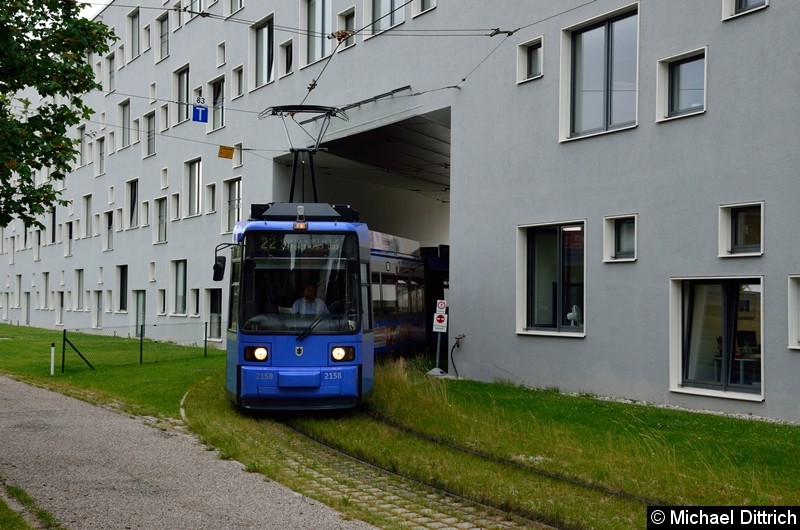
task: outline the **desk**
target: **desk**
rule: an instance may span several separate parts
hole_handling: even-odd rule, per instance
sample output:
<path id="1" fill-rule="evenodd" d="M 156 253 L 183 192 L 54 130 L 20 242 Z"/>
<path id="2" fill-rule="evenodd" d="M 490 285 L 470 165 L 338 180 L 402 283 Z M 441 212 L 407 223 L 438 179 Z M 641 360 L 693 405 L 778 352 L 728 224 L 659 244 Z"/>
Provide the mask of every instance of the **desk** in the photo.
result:
<path id="1" fill-rule="evenodd" d="M 752 368 L 752 366 L 748 366 L 749 363 L 759 363 L 760 368 L 761 354 L 751 354 L 749 355 L 738 356 L 734 358 L 734 361 L 738 363 L 738 384 L 744 384 L 744 378 L 745 368 Z M 714 356 L 714 375 L 715 381 L 720 381 L 722 356 Z M 750 383 L 760 383 L 760 370 L 758 380 L 754 378 Z"/>

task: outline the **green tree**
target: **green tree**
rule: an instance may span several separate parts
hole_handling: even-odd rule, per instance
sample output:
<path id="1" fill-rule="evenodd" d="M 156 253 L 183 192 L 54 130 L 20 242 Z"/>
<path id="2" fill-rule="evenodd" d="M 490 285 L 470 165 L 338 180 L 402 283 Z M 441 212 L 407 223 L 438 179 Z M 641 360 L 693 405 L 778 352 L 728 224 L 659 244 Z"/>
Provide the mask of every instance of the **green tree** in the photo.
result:
<path id="1" fill-rule="evenodd" d="M 57 204 L 67 204 L 54 184 L 67 176 L 78 153 L 78 140 L 67 135 L 69 128 L 90 117 L 93 111 L 82 102 L 82 96 L 90 90 L 101 88 L 87 59 L 92 54 L 104 54 L 116 38 L 105 24 L 80 17 L 82 5 L 73 0 L 6 0 L 0 4 L 0 227 L 5 227 L 16 218 L 22 220 L 26 226 L 43 226 L 39 218 Z M 35 172 L 44 168 L 50 173 L 46 178 L 35 179 Z"/>

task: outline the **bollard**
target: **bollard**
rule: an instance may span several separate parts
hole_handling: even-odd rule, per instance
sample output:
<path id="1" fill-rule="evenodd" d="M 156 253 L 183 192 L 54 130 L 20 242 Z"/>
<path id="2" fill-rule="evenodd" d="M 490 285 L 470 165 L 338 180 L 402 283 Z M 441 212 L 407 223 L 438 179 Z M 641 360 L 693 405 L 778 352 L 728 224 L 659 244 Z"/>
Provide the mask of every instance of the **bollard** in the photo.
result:
<path id="1" fill-rule="evenodd" d="M 51 346 L 50 367 L 50 375 L 52 376 L 54 375 L 55 359 L 55 344 L 51 342 Z"/>

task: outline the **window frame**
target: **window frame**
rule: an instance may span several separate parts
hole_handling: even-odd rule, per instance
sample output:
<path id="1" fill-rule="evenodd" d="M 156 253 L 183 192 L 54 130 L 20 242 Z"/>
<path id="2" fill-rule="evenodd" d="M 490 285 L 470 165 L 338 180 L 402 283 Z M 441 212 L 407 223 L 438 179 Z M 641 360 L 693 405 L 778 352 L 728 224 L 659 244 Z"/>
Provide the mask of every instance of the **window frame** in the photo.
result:
<path id="1" fill-rule="evenodd" d="M 172 315 L 179 316 L 186 316 L 188 308 L 188 259 L 177 259 L 171 261 L 172 282 L 172 286 L 174 290 L 174 295 L 172 298 Z"/>
<path id="2" fill-rule="evenodd" d="M 707 74 L 708 70 L 708 47 L 702 47 L 659 60 L 657 66 L 657 98 L 656 121 L 660 122 L 673 120 L 706 113 L 707 108 L 708 86 Z M 703 104 L 700 108 L 672 111 L 673 82 L 673 67 L 701 58 L 704 62 L 703 67 Z"/>
<path id="3" fill-rule="evenodd" d="M 351 32 L 349 36 L 343 40 L 339 48 L 339 52 L 349 48 L 356 44 L 355 34 L 356 28 L 356 13 L 355 6 L 351 6 L 337 15 L 337 31 L 346 31 Z"/>
<path id="4" fill-rule="evenodd" d="M 741 5 L 743 4 L 742 0 L 723 0 L 722 5 L 722 20 L 725 21 L 765 9 L 770 6 L 769 5 L 770 0 L 764 0 L 755 5 L 749 7 Z"/>
<path id="5" fill-rule="evenodd" d="M 121 142 L 120 149 L 128 148 L 132 143 L 131 104 L 130 99 L 127 99 L 118 105 L 118 113 L 120 125 L 120 137 L 121 135 L 120 144 Z"/>
<path id="6" fill-rule="evenodd" d="M 638 260 L 638 214 L 624 214 L 604 217 L 604 230 L 603 261 L 608 263 L 633 262 Z M 623 221 L 633 221 L 633 250 L 629 252 L 620 252 L 619 247 L 619 224 Z"/>
<path id="7" fill-rule="evenodd" d="M 303 0 L 303 17 L 302 22 L 307 37 L 301 40 L 305 47 L 303 55 L 305 65 L 310 65 L 326 58 L 332 53 L 332 44 L 328 36 L 331 32 L 332 24 L 332 0 Z"/>
<path id="8" fill-rule="evenodd" d="M 275 80 L 275 36 L 274 13 L 271 13 L 252 26 L 251 34 L 252 58 L 251 68 L 252 76 L 249 76 L 251 81 L 250 89 L 253 90 L 269 84 Z"/>
<path id="9" fill-rule="evenodd" d="M 155 20 L 158 24 L 159 41 L 158 54 L 155 54 L 156 58 L 156 62 L 166 59 L 170 54 L 169 47 L 170 49 L 170 20 L 169 13 L 165 12 Z"/>
<path id="10" fill-rule="evenodd" d="M 559 141 L 563 142 L 576 140 L 630 129 L 638 126 L 639 72 L 639 42 L 640 30 L 639 6 L 637 1 L 597 17 L 566 28 L 561 31 L 561 64 Z M 575 120 L 574 96 L 575 48 L 574 39 L 576 35 L 622 20 L 631 16 L 636 16 L 636 48 L 633 115 L 632 121 L 609 126 L 609 120 L 606 116 L 604 128 L 575 133 L 573 125 Z M 605 93 L 603 113 L 607 116 L 609 94 Z M 608 71 L 608 53 L 606 49 L 606 61 L 604 69 Z M 608 81 L 607 75 L 603 91 L 607 93 Z"/>
<path id="11" fill-rule="evenodd" d="M 225 202 L 225 212 L 223 229 L 223 233 L 228 233 L 232 232 L 237 222 L 242 220 L 242 178 L 240 176 L 224 181 L 223 199 Z"/>
<path id="12" fill-rule="evenodd" d="M 364 4 L 364 25 L 368 27 L 363 37 L 366 39 L 380 34 L 404 23 L 405 21 L 405 2 L 400 0 L 366 0 Z M 387 13 L 381 15 L 380 12 L 376 13 L 375 6 L 375 1 L 388 1 L 389 5 Z M 376 29 L 375 24 L 387 17 L 389 19 L 387 23 L 380 22 L 380 27 Z M 369 21 L 368 25 L 365 21 Z"/>
<path id="13" fill-rule="evenodd" d="M 174 75 L 175 85 L 174 83 L 176 116 L 175 125 L 191 120 L 190 101 L 190 69 L 187 64 L 175 71 Z"/>
<path id="14" fill-rule="evenodd" d="M 517 226 L 517 261 L 516 282 L 519 287 L 516 291 L 516 333 L 522 335 L 537 335 L 582 338 L 586 336 L 586 303 L 587 255 L 586 251 L 587 231 L 587 219 L 574 219 L 558 222 L 529 224 Z M 556 286 L 554 315 L 557 315 L 555 324 L 551 326 L 539 326 L 531 324 L 530 312 L 535 294 L 531 279 L 534 273 L 532 268 L 533 240 L 533 232 L 540 229 L 555 229 L 558 234 L 556 245 L 557 260 L 556 267 Z M 575 326 L 565 323 L 567 311 L 564 311 L 564 291 L 565 287 L 564 274 L 565 250 L 562 245 L 564 228 L 579 227 L 582 232 L 582 275 L 580 298 L 582 302 L 580 326 Z"/>
<path id="15" fill-rule="evenodd" d="M 747 401 L 764 401 L 765 390 L 764 371 L 764 345 L 765 341 L 764 312 L 765 303 L 764 298 L 764 276 L 722 276 L 718 277 L 670 277 L 669 295 L 669 392 Z M 757 391 L 749 391 L 741 386 L 724 383 L 717 385 L 705 384 L 684 380 L 685 349 L 684 338 L 684 310 L 684 286 L 688 281 L 697 284 L 712 284 L 726 282 L 736 282 L 740 283 L 757 280 L 760 286 L 759 328 L 762 334 L 760 342 L 761 353 L 760 362 L 760 381 Z"/>
<path id="16" fill-rule="evenodd" d="M 517 48 L 518 59 L 517 62 L 517 85 L 542 78 L 544 73 L 543 66 L 544 53 L 543 46 L 544 36 L 539 36 L 519 44 Z M 538 71 L 532 75 L 530 71 L 530 54 L 533 49 L 537 50 L 537 57 Z"/>
<path id="17" fill-rule="evenodd" d="M 203 187 L 202 172 L 202 158 L 196 158 L 185 162 L 185 167 L 184 194 L 187 198 L 184 202 L 185 206 L 184 217 L 192 217 L 202 215 L 202 191 Z"/>
<path id="18" fill-rule="evenodd" d="M 132 61 L 141 55 L 142 51 L 141 34 L 141 18 L 139 9 L 138 7 L 128 14 L 127 31 L 128 29 L 128 54 L 129 52 L 128 62 Z"/>
<path id="19" fill-rule="evenodd" d="M 718 252 L 718 257 L 722 258 L 741 257 L 749 257 L 760 256 L 764 254 L 764 201 L 746 202 L 720 205 L 719 209 Z M 736 234 L 737 222 L 734 214 L 742 210 L 760 208 L 760 224 L 759 245 L 735 245 L 734 243 Z"/>
<path id="20" fill-rule="evenodd" d="M 226 82 L 224 74 L 208 84 L 208 91 L 211 96 L 211 100 L 209 126 L 209 132 L 217 130 L 225 127 L 225 88 Z"/>
<path id="21" fill-rule="evenodd" d="M 145 140 L 143 143 L 143 158 L 147 158 L 156 154 L 156 120 L 155 111 L 151 111 L 143 116 L 145 124 Z"/>

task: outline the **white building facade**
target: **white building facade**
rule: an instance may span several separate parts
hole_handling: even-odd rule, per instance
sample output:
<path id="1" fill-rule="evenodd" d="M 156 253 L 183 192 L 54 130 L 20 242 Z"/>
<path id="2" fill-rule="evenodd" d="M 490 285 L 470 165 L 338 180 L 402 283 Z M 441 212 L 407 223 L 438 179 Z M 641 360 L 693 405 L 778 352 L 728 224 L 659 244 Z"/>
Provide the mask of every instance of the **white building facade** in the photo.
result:
<path id="1" fill-rule="evenodd" d="M 785 37 L 800 19 L 800 4 L 783 0 L 498 1 L 376 0 L 149 0 L 111 4 L 98 16 L 121 36 L 108 55 L 90 58 L 103 89 L 85 96 L 97 113 L 75 130 L 82 152 L 63 189 L 71 204 L 42 219 L 44 230 L 12 225 L 2 229 L 1 321 L 42 327 L 101 328 L 155 324 L 167 327 L 176 340 L 190 340 L 202 323 L 222 345 L 227 309 L 226 286 L 210 280 L 215 245 L 229 240 L 234 221 L 247 216 L 250 204 L 289 200 L 293 148 L 310 146 L 325 121 L 302 113 L 282 119 L 264 109 L 301 103 L 341 108 L 348 119 L 332 118 L 314 161 L 319 201 L 352 204 L 373 229 L 450 249 L 449 335 L 465 334 L 449 369 L 465 377 L 783 419 L 800 420 L 800 252 L 793 243 L 800 225 L 793 209 L 800 155 L 790 142 L 800 134 L 795 47 Z M 294 199 L 311 200 L 310 161 L 300 160 Z"/>

